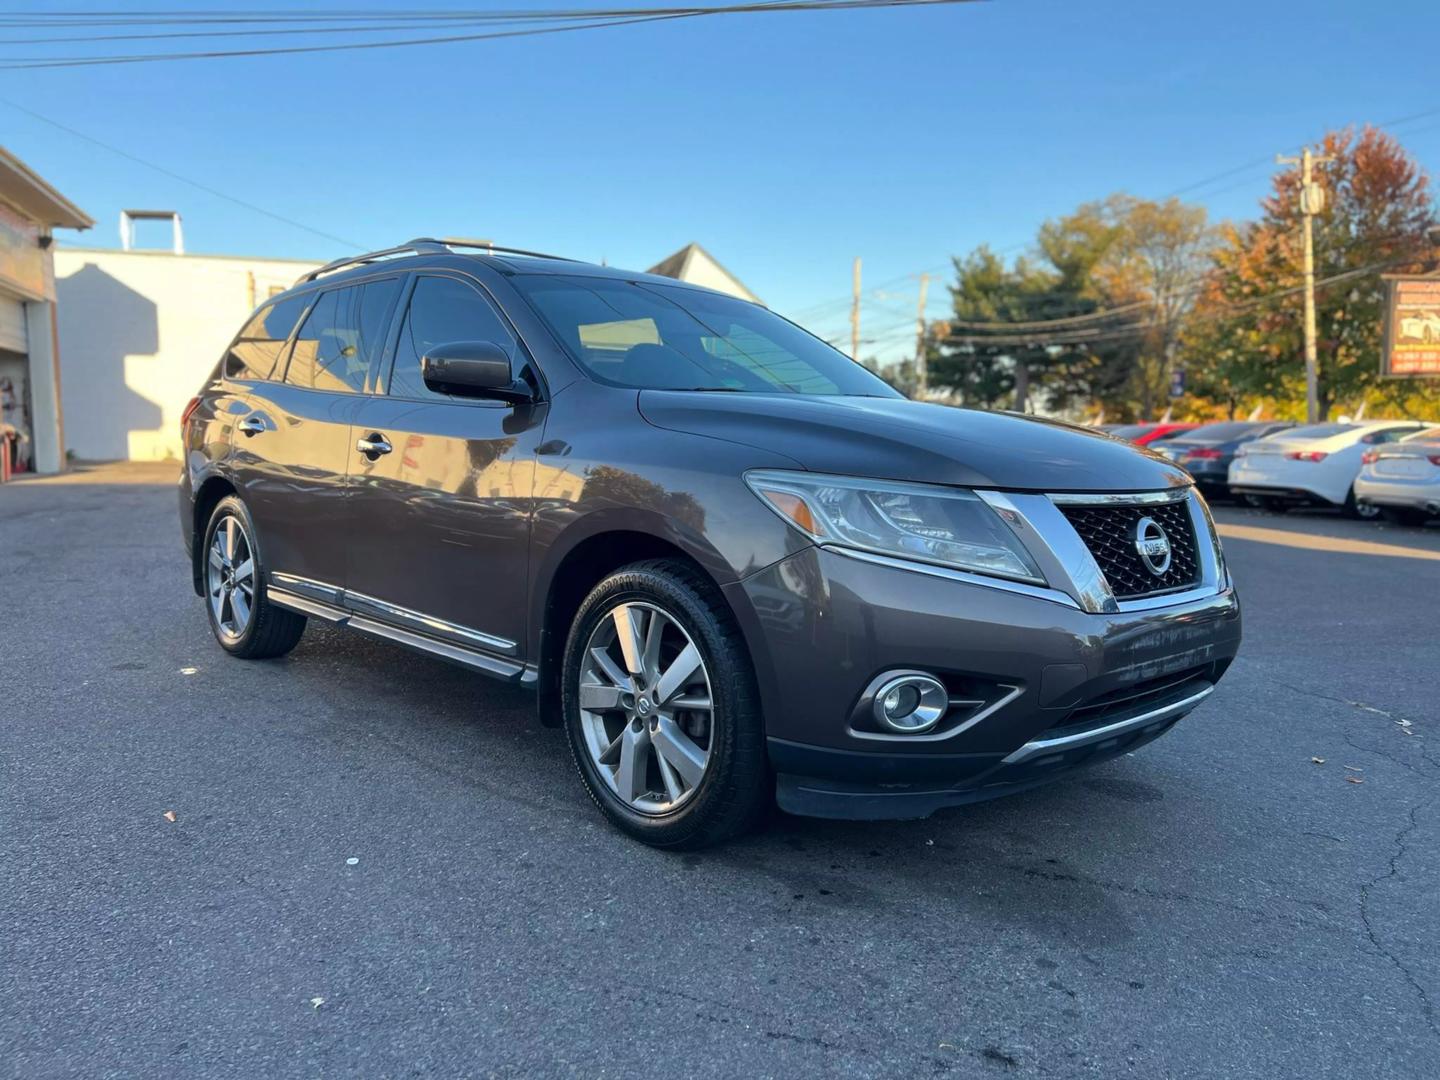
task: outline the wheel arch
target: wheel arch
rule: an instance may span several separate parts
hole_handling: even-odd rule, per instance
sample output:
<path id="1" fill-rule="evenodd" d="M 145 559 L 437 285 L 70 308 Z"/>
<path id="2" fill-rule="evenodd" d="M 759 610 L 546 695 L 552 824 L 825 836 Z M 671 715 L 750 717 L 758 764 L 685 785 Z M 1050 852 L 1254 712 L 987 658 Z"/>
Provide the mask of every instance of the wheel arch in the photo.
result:
<path id="1" fill-rule="evenodd" d="M 550 555 L 537 578 L 534 589 L 532 652 L 538 669 L 537 702 L 539 721 L 546 726 L 560 726 L 560 675 L 566 638 L 574 615 L 595 585 L 620 567 L 649 559 L 672 558 L 685 561 L 711 585 L 716 602 L 723 604 L 740 626 L 753 664 L 754 658 L 744 620 L 735 612 L 726 585 L 735 575 L 715 572 L 717 555 L 713 550 L 697 550 L 679 537 L 645 523 L 626 519 L 597 524 L 562 543 L 551 544 Z"/>
<path id="2" fill-rule="evenodd" d="M 191 537 L 192 586 L 197 596 L 205 596 L 203 580 L 204 533 L 214 509 L 223 498 L 238 493 L 235 485 L 223 475 L 213 474 L 204 480 L 195 493 L 192 506 Z"/>

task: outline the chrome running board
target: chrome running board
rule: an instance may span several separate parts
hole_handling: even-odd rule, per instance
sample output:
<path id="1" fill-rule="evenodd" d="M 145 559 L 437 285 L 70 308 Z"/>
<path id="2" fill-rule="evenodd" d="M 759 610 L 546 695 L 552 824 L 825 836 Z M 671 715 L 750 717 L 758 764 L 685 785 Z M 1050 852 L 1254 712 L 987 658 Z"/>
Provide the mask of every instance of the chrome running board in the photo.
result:
<path id="1" fill-rule="evenodd" d="M 266 597 L 278 606 L 390 641 L 510 682 L 532 685 L 538 681 L 538 669 L 532 665 L 410 630 L 362 613 L 295 593 L 272 584 L 266 587 Z M 498 644 L 515 646 L 503 639 L 490 638 Z M 447 630 L 454 624 L 441 623 Z M 395 609 L 409 614 L 406 609 Z"/>

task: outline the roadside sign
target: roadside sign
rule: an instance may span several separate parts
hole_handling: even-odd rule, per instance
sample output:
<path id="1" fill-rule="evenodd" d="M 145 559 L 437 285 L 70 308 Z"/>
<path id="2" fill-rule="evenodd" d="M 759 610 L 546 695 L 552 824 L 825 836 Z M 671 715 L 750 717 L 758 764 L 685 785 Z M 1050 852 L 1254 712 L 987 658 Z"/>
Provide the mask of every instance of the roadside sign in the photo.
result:
<path id="1" fill-rule="evenodd" d="M 1178 367 L 1172 370 L 1170 378 L 1169 395 L 1172 398 L 1179 398 L 1185 395 L 1186 373 L 1184 367 Z"/>
<path id="2" fill-rule="evenodd" d="M 1381 360 L 1381 375 L 1389 377 L 1440 377 L 1440 278 L 1397 277 L 1386 278 L 1387 296 L 1383 346 Z"/>

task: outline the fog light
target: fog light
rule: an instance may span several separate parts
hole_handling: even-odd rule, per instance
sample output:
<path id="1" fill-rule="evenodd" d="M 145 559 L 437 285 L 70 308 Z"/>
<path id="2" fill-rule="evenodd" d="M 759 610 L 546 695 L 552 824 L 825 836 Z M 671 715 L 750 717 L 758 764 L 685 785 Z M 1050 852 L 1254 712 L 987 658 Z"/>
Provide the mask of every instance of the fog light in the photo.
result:
<path id="1" fill-rule="evenodd" d="M 931 676 L 919 673 L 900 675 L 885 681 L 875 693 L 873 709 L 875 718 L 885 729 L 904 734 L 921 734 L 933 728 L 945 714 L 949 705 L 948 692 L 940 681 Z"/>

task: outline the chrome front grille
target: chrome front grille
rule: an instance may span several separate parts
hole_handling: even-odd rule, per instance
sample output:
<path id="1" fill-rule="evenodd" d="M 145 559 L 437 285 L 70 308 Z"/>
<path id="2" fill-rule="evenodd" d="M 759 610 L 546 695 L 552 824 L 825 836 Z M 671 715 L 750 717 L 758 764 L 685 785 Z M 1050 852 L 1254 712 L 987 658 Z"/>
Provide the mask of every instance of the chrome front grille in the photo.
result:
<path id="1" fill-rule="evenodd" d="M 1099 505 L 1065 504 L 1060 509 L 1092 554 L 1117 600 L 1134 599 L 1195 587 L 1201 580 L 1201 568 L 1193 525 L 1187 501 L 1177 501 L 1136 504 L 1107 502 Z M 1169 544 L 1169 563 L 1162 573 L 1156 574 L 1145 560 L 1137 544 L 1140 524 L 1147 517 L 1160 526 Z"/>

